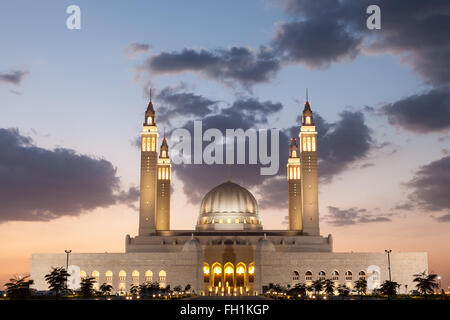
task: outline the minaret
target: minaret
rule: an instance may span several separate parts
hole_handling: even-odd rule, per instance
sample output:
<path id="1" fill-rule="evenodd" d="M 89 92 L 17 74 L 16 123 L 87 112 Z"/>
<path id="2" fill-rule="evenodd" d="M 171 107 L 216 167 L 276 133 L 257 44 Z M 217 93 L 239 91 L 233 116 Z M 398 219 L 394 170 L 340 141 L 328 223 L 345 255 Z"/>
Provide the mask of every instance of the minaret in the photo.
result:
<path id="1" fill-rule="evenodd" d="M 300 157 L 297 144 L 295 138 L 292 138 L 290 147 L 289 152 L 289 157 L 287 165 L 287 171 L 288 189 L 289 195 L 288 199 L 289 217 L 289 230 L 302 230 L 302 205 L 301 182 L 301 178 Z"/>
<path id="2" fill-rule="evenodd" d="M 302 116 L 302 124 L 299 136 L 299 140 L 301 151 L 300 160 L 301 164 L 302 184 L 302 203 L 303 225 L 303 233 L 310 235 L 320 235 L 319 226 L 318 201 L 318 176 L 317 163 L 318 165 L 316 144 L 317 142 L 317 134 L 314 123 L 313 115 L 308 98 L 308 94 L 306 94 L 306 100 Z"/>
<path id="3" fill-rule="evenodd" d="M 164 137 L 161 145 L 159 157 L 157 167 L 157 195 L 156 218 L 156 230 L 170 230 L 170 189 L 171 169 L 171 165 L 169 156 L 168 151 L 168 146 L 166 138 Z"/>
<path id="4" fill-rule="evenodd" d="M 139 235 L 142 236 L 155 232 L 156 191 L 157 183 L 156 175 L 157 171 L 157 152 L 158 134 L 155 119 L 155 113 L 151 97 L 145 115 L 145 120 L 141 134 L 141 165 L 140 188 L 140 208 L 139 231 Z"/>

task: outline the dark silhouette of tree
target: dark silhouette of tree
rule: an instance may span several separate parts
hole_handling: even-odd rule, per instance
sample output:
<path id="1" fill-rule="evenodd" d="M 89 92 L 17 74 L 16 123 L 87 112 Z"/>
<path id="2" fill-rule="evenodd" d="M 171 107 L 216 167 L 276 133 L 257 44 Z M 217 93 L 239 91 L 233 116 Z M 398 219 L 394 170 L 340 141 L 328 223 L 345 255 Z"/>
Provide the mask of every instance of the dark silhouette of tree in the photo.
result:
<path id="1" fill-rule="evenodd" d="M 189 291 L 191 289 L 191 285 L 189 284 L 188 283 L 185 287 L 185 291 Z"/>
<path id="2" fill-rule="evenodd" d="M 324 281 L 319 279 L 317 280 L 316 280 L 312 283 L 312 287 L 316 295 L 320 294 L 320 293 L 323 289 L 324 285 Z"/>
<path id="3" fill-rule="evenodd" d="M 139 294 L 142 296 L 150 296 L 154 294 L 156 294 L 160 292 L 160 286 L 158 282 L 145 282 L 139 286 Z"/>
<path id="4" fill-rule="evenodd" d="M 139 286 L 135 284 L 134 284 L 130 287 L 130 291 L 129 289 L 131 295 L 136 296 L 139 294 Z"/>
<path id="5" fill-rule="evenodd" d="M 379 292 L 384 295 L 387 295 L 392 296 L 397 295 L 397 291 L 401 285 L 394 281 L 385 280 L 381 285 L 379 289 Z"/>
<path id="6" fill-rule="evenodd" d="M 340 296 L 348 296 L 350 292 L 350 290 L 345 284 L 343 285 L 339 285 L 338 288 L 338 292 Z"/>
<path id="7" fill-rule="evenodd" d="M 68 274 L 64 267 L 52 267 L 52 271 L 49 274 L 45 275 L 45 279 L 48 284 L 49 284 L 49 288 L 50 290 L 55 292 L 55 296 L 58 297 L 61 290 L 66 289 L 67 279 L 70 275 L 71 274 Z"/>
<path id="8" fill-rule="evenodd" d="M 30 287 L 34 282 L 33 280 L 29 279 L 30 275 L 27 275 L 23 277 L 18 277 L 10 278 L 8 283 L 5 283 L 7 297 L 11 299 L 25 299 L 29 297 L 31 293 L 30 291 Z"/>
<path id="9" fill-rule="evenodd" d="M 94 277 L 86 277 L 82 279 L 80 283 L 80 294 L 85 297 L 89 297 L 93 296 L 94 292 L 93 286 L 96 281 Z"/>
<path id="10" fill-rule="evenodd" d="M 107 296 L 111 295 L 111 294 L 113 287 L 112 285 L 107 283 L 103 283 L 100 287 L 101 288 L 99 288 L 102 293 L 105 297 L 105 300 Z"/>
<path id="11" fill-rule="evenodd" d="M 422 295 L 426 295 L 434 293 L 435 289 L 439 289 L 439 285 L 437 281 L 438 275 L 434 274 L 429 274 L 427 275 L 425 271 L 423 272 L 418 274 L 414 274 L 414 278 L 413 282 L 416 282 L 416 286 L 417 290 Z"/>
<path id="12" fill-rule="evenodd" d="M 299 295 L 303 298 L 305 297 L 307 292 L 307 288 L 306 284 L 302 283 L 297 283 L 289 290 L 289 294 L 293 296 L 297 296 Z"/>
<path id="13" fill-rule="evenodd" d="M 333 281 L 330 279 L 326 279 L 325 281 L 324 279 L 323 286 L 324 290 L 327 295 L 334 295 L 335 289 L 336 289 L 335 286 L 334 281 Z"/>
<path id="14" fill-rule="evenodd" d="M 182 290 L 182 289 L 181 285 L 176 285 L 178 286 L 175 286 L 173 290 L 176 292 L 181 292 Z"/>
<path id="15" fill-rule="evenodd" d="M 356 281 L 355 282 L 355 288 L 360 295 L 363 294 L 365 294 L 367 290 L 367 280 L 363 278 L 361 278 Z"/>

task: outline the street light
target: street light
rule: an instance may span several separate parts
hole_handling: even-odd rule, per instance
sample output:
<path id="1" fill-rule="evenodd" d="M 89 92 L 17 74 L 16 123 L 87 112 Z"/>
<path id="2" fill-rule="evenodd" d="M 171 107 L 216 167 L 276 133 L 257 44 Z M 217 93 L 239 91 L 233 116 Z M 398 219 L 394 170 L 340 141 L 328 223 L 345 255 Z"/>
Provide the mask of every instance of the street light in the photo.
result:
<path id="1" fill-rule="evenodd" d="M 392 250 L 385 250 L 386 254 L 387 252 L 388 260 L 388 267 L 389 275 L 389 279 L 390 283 L 392 281 L 391 276 L 390 258 L 390 252 L 391 254 Z"/>
<path id="2" fill-rule="evenodd" d="M 68 273 L 68 268 L 69 258 L 69 254 L 73 251 L 71 250 L 65 250 L 66 256 L 66 273 Z M 68 280 L 66 276 L 66 287 L 67 289 L 67 284 Z"/>
<path id="3" fill-rule="evenodd" d="M 443 288 L 441 286 L 441 276 L 438 276 L 439 284 L 439 289 Z"/>

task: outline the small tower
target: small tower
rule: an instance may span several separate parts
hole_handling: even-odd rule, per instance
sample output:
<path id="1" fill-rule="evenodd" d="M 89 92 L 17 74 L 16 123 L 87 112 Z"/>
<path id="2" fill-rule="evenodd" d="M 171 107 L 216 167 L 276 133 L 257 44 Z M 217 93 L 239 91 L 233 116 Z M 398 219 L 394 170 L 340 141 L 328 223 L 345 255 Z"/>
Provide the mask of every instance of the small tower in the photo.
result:
<path id="1" fill-rule="evenodd" d="M 300 157 L 302 180 L 301 178 L 302 188 L 302 200 L 303 230 L 305 234 L 312 235 L 320 235 L 319 225 L 318 202 L 318 165 L 316 142 L 317 134 L 314 123 L 313 114 L 307 96 L 302 115 L 302 124 L 299 136 L 299 140 L 301 151 Z"/>
<path id="2" fill-rule="evenodd" d="M 157 196 L 156 219 L 156 230 L 170 230 L 170 191 L 171 169 L 171 165 L 169 155 L 169 150 L 166 138 L 164 137 L 160 148 L 160 152 L 158 160 L 157 171 Z"/>
<path id="3" fill-rule="evenodd" d="M 157 150 L 158 134 L 156 125 L 155 112 L 151 98 L 145 113 L 145 117 L 141 134 L 141 164 L 140 187 L 140 208 L 139 231 L 139 235 L 142 236 L 155 232 L 156 191 L 157 183 L 156 175 L 157 163 Z"/>
<path id="4" fill-rule="evenodd" d="M 300 157 L 297 144 L 295 138 L 292 137 L 289 152 L 289 157 L 287 165 L 287 170 L 288 190 L 289 194 L 288 198 L 289 222 L 289 230 L 302 230 L 302 204 L 301 181 L 301 176 Z"/>

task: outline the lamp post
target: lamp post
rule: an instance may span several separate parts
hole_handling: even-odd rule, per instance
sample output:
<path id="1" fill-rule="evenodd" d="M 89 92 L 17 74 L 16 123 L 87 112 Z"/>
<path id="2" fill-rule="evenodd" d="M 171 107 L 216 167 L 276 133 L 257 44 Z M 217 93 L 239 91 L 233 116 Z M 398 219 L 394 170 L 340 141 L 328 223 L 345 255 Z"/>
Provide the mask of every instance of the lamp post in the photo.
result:
<path id="1" fill-rule="evenodd" d="M 66 256 L 66 273 L 68 273 L 68 269 L 69 255 L 72 251 L 73 250 L 65 250 Z M 66 289 L 67 287 L 67 282 L 68 280 L 66 276 L 66 278 Z"/>
<path id="2" fill-rule="evenodd" d="M 392 281 L 391 276 L 390 258 L 390 253 L 393 251 L 389 249 L 390 250 L 385 250 L 386 254 L 387 252 L 388 260 L 388 267 L 389 275 L 389 279 L 390 283 Z"/>
<path id="3" fill-rule="evenodd" d="M 438 276 L 439 284 L 439 289 L 440 291 L 442 287 L 441 286 L 441 276 Z"/>

